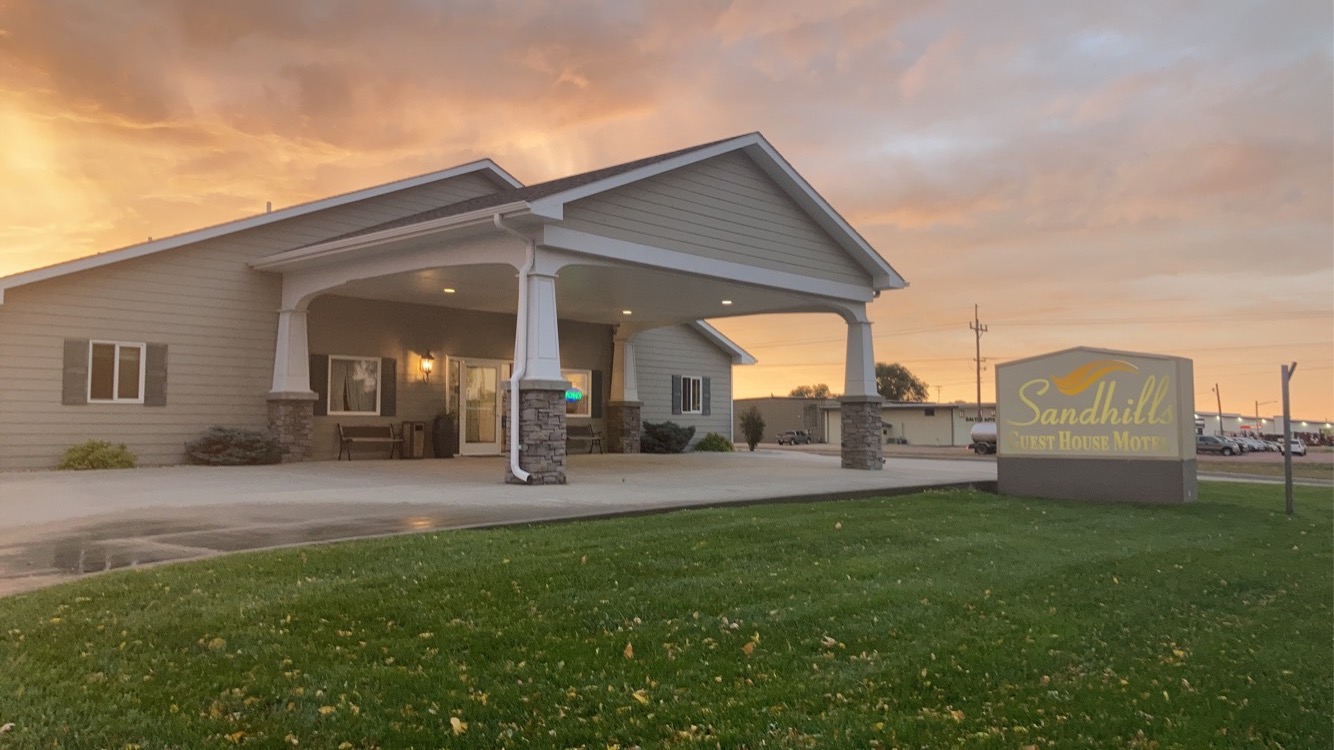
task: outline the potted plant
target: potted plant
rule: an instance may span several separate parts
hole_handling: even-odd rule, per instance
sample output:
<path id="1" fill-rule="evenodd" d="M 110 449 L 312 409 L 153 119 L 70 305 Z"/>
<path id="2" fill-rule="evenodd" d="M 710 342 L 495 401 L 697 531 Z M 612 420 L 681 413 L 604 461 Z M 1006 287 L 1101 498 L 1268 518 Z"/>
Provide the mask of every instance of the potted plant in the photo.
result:
<path id="1" fill-rule="evenodd" d="M 432 428 L 432 437 L 433 451 L 436 458 L 451 458 L 458 452 L 458 437 L 457 418 L 455 412 L 442 410 L 434 418 Z"/>

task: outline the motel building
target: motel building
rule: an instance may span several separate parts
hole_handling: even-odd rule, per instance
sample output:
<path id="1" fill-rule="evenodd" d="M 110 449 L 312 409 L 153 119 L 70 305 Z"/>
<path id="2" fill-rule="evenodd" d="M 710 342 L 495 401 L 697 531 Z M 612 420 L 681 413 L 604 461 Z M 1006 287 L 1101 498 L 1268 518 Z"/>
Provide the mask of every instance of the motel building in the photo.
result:
<path id="1" fill-rule="evenodd" d="M 446 414 L 458 455 L 506 455 L 504 480 L 529 484 L 566 483 L 567 439 L 596 435 L 608 452 L 638 453 L 643 422 L 670 420 L 727 436 L 732 420 L 731 367 L 755 361 L 704 320 L 775 313 L 826 313 L 846 324 L 845 380 L 836 406 L 843 468 L 879 469 L 882 434 L 868 303 L 907 282 L 759 133 L 752 133 L 526 187 L 489 158 L 0 279 L 0 470 L 53 468 L 67 448 L 93 438 L 126 444 L 145 465 L 182 463 L 185 445 L 213 425 L 267 431 L 282 443 L 287 461 L 334 460 L 350 428 L 405 431 Z"/>

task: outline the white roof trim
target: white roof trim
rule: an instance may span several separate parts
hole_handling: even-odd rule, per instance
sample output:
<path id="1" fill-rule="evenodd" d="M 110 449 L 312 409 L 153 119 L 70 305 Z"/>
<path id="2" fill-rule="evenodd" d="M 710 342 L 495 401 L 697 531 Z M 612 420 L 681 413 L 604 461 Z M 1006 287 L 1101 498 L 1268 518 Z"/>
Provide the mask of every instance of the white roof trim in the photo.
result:
<path id="1" fill-rule="evenodd" d="M 514 202 L 387 229 L 371 233 L 357 235 L 298 248 L 258 259 L 250 263 L 253 269 L 265 271 L 285 271 L 303 262 L 352 252 L 396 240 L 401 240 L 476 224 L 480 222 L 490 224 L 493 216 L 497 214 L 511 215 L 524 210 L 527 205 L 522 202 Z"/>
<path id="2" fill-rule="evenodd" d="M 124 261 L 296 217 L 470 173 L 485 171 L 498 180 L 516 189 L 524 185 L 488 158 L 447 169 L 313 201 L 169 237 L 56 264 L 0 278 L 0 303 L 3 303 L 3 292 L 8 289 Z"/>
<path id="3" fill-rule="evenodd" d="M 530 203 L 533 214 L 563 218 L 563 207 L 567 203 L 734 151 L 744 149 L 764 172 L 782 188 L 826 230 L 872 277 L 872 288 L 877 290 L 906 288 L 907 283 L 814 189 L 759 133 L 752 133 L 693 150 L 683 154 L 535 200 Z"/>
<path id="4" fill-rule="evenodd" d="M 758 360 L 705 321 L 700 320 L 686 323 L 692 328 L 721 349 L 730 354 L 734 365 L 754 365 Z"/>

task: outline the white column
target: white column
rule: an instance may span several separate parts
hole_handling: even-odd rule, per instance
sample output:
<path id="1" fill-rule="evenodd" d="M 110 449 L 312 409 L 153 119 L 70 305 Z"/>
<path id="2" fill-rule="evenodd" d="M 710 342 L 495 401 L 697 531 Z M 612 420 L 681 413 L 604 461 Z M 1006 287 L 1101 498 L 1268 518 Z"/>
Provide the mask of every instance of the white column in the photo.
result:
<path id="1" fill-rule="evenodd" d="M 871 324 L 867 321 L 852 320 L 848 322 L 845 383 L 843 396 L 879 396 L 875 376 L 875 363 L 871 333 Z"/>
<path id="2" fill-rule="evenodd" d="M 279 315 L 271 395 L 313 396 L 310 386 L 309 357 L 307 331 L 307 311 L 303 309 L 281 309 Z"/>
<path id="3" fill-rule="evenodd" d="M 556 275 L 531 272 L 528 276 L 526 368 L 523 375 L 523 381 L 563 381 L 560 364 L 560 355 L 556 300 Z"/>
<path id="4" fill-rule="evenodd" d="M 611 385 L 610 400 L 614 402 L 638 402 L 635 348 L 631 332 L 618 326 L 613 343 L 612 381 Z"/>

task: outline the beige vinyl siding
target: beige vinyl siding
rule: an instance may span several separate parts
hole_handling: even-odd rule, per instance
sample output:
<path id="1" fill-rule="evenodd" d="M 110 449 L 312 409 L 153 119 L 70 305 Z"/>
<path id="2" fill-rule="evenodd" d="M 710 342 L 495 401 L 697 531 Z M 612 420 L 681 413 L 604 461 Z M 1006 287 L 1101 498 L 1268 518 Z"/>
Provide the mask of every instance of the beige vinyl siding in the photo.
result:
<path id="1" fill-rule="evenodd" d="M 312 459 L 335 459 L 338 453 L 337 424 L 396 424 L 406 421 L 431 422 L 446 402 L 446 356 L 512 362 L 516 316 L 403 303 L 325 295 L 312 301 L 308 317 L 309 350 L 313 354 L 390 358 L 396 360 L 397 390 L 396 417 L 330 415 L 314 418 Z M 610 326 L 559 320 L 562 367 L 603 372 L 603 401 L 605 407 L 611 362 L 612 331 Z M 436 359 L 436 371 L 426 383 L 420 370 L 420 356 L 428 350 Z M 357 450 L 356 458 L 376 456 L 374 449 Z M 602 419 L 589 420 L 600 433 Z M 428 437 L 427 455 L 432 452 Z"/>
<path id="2" fill-rule="evenodd" d="M 730 356 L 694 330 L 684 325 L 646 330 L 634 337 L 638 394 L 642 403 L 641 419 L 646 422 L 672 421 L 681 425 L 696 427 L 695 442 L 711 431 L 731 438 L 731 420 L 732 366 Z M 711 414 L 672 414 L 672 375 L 711 378 Z"/>
<path id="3" fill-rule="evenodd" d="M 470 174 L 341 206 L 130 260 L 8 290 L 0 310 L 0 469 L 54 467 L 67 447 L 91 438 L 123 442 L 147 465 L 182 462 L 185 443 L 213 424 L 266 430 L 281 283 L 281 276 L 253 271 L 247 262 L 347 232 L 497 190 L 489 179 Z M 168 345 L 167 406 L 161 407 L 121 404 L 61 405 L 63 343 L 66 338 L 161 343 Z"/>
<path id="4" fill-rule="evenodd" d="M 846 252 L 744 154 L 734 152 L 576 201 L 565 207 L 565 225 L 573 229 L 710 258 L 840 282 L 867 284 L 870 277 Z"/>

